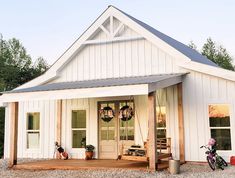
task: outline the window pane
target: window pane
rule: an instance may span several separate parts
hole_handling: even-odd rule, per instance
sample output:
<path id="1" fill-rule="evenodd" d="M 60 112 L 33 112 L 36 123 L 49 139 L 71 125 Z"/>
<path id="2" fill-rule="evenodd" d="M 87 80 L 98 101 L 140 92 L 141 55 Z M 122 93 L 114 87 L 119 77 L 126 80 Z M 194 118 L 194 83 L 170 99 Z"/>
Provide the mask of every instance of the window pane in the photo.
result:
<path id="1" fill-rule="evenodd" d="M 39 132 L 28 132 L 27 135 L 27 148 L 30 149 L 35 149 L 39 148 L 39 142 L 40 136 Z"/>
<path id="2" fill-rule="evenodd" d="M 230 129 L 211 129 L 211 137 L 215 139 L 216 139 L 217 145 L 217 147 L 215 147 L 219 150 L 231 150 L 231 138 Z"/>
<path id="3" fill-rule="evenodd" d="M 133 117 L 128 121 L 126 121 L 129 127 L 134 127 L 134 118 Z"/>
<path id="4" fill-rule="evenodd" d="M 209 115 L 210 127 L 229 127 L 230 125 L 230 118 L 229 109 L 229 105 L 225 105 L 219 104 L 221 105 L 209 105 Z"/>
<path id="5" fill-rule="evenodd" d="M 120 128 L 120 140 L 126 140 L 126 131 L 125 127 L 121 127 L 123 128 Z"/>
<path id="6" fill-rule="evenodd" d="M 101 140 L 108 140 L 108 138 L 107 131 L 105 130 L 101 130 Z"/>
<path id="7" fill-rule="evenodd" d="M 72 111 L 72 128 L 86 128 L 86 110 L 75 110 L 77 111 Z"/>
<path id="8" fill-rule="evenodd" d="M 104 117 L 102 114 L 99 114 L 100 124 L 103 128 L 103 126 L 110 127 L 114 127 L 115 125 L 114 119 L 115 120 L 113 117 L 110 121 L 108 121 L 106 120 L 107 121 L 103 121 L 106 119 L 102 120 L 104 119 L 101 119 L 101 115 Z M 101 108 L 99 109 L 105 109 L 103 108 L 108 107 L 112 108 L 113 111 L 115 111 L 115 104 L 113 103 L 107 103 L 109 102 L 101 104 Z M 107 113 L 105 113 L 105 114 L 108 118 Z"/>
<path id="9" fill-rule="evenodd" d="M 101 130 L 101 140 L 115 140 L 115 131 L 112 129 L 108 129 L 110 130 Z"/>
<path id="10" fill-rule="evenodd" d="M 27 126 L 27 130 L 39 130 L 40 128 L 40 114 L 38 113 L 28 113 L 27 116 L 28 122 L 27 120 L 28 125 Z"/>
<path id="11" fill-rule="evenodd" d="M 115 131 L 113 130 L 108 130 L 108 140 L 115 140 Z"/>
<path id="12" fill-rule="evenodd" d="M 114 127 L 115 125 L 115 123 L 114 119 L 113 119 L 108 122 L 106 122 L 101 119 L 100 118 L 100 123 L 101 127 Z"/>
<path id="13" fill-rule="evenodd" d="M 156 108 L 157 120 L 157 127 L 161 127 L 165 128 L 166 126 L 166 107 L 165 106 L 161 106 Z"/>
<path id="14" fill-rule="evenodd" d="M 157 129 L 157 138 L 166 138 L 166 129 Z"/>
<path id="15" fill-rule="evenodd" d="M 130 140 L 134 140 L 134 129 L 129 129 L 128 132 L 128 137 L 127 135 L 128 138 L 126 139 Z"/>
<path id="16" fill-rule="evenodd" d="M 84 130 L 73 130 L 72 133 L 72 147 L 75 148 L 84 148 L 86 144 L 86 131 Z"/>

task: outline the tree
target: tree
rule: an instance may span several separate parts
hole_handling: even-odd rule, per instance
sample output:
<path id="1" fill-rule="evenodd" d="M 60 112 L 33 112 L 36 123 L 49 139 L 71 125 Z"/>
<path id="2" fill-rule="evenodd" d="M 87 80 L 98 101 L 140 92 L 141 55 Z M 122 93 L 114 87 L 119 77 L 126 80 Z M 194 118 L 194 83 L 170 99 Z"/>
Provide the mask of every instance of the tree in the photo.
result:
<path id="1" fill-rule="evenodd" d="M 40 75 L 46 71 L 49 67 L 45 60 L 41 57 L 39 57 L 34 64 L 31 58 L 31 57 L 27 52 L 25 48 L 20 42 L 20 41 L 14 38 L 11 39 L 7 41 L 2 39 L 2 35 L 0 33 L 0 92 L 2 91 L 6 91 L 11 90 L 36 77 Z M 3 154 L 4 136 L 4 120 L 5 119 L 4 112 L 5 114 L 4 108 L 0 108 L 0 156 L 4 155 Z"/>
<path id="2" fill-rule="evenodd" d="M 225 69 L 232 70 L 233 70 L 234 72 L 235 68 L 233 64 L 233 59 L 229 54 L 226 49 L 222 45 L 218 45 L 210 38 L 208 38 L 206 42 L 203 46 L 201 52 L 201 54 L 205 56 L 209 59 L 215 63 L 219 66 Z M 189 45 L 189 47 L 195 49 L 196 45 L 191 41 Z"/>
<path id="3" fill-rule="evenodd" d="M 49 67 L 49 66 L 46 61 L 45 61 L 43 57 L 39 57 L 39 59 L 38 57 L 34 64 L 34 76 L 36 77 L 44 73 L 45 71 L 46 73 L 46 71 Z"/>
<path id="4" fill-rule="evenodd" d="M 193 41 L 191 40 L 189 44 L 188 45 L 189 47 L 197 51 L 197 47 Z"/>

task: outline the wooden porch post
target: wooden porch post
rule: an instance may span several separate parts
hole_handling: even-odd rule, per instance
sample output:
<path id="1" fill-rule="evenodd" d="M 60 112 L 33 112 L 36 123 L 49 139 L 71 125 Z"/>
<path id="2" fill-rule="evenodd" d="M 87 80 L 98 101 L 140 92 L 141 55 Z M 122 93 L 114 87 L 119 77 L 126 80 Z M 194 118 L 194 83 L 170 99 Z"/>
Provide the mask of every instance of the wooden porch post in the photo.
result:
<path id="1" fill-rule="evenodd" d="M 60 146 L 61 144 L 61 140 L 62 124 L 62 100 L 57 100 L 57 120 L 56 135 L 56 141 L 57 141 Z"/>
<path id="2" fill-rule="evenodd" d="M 183 111 L 183 107 L 182 90 L 182 83 L 178 83 L 180 84 L 177 84 L 178 103 L 178 115 L 179 131 L 179 142 L 180 158 L 180 162 L 183 163 L 185 162 L 185 146 L 184 129 L 184 124 Z"/>
<path id="3" fill-rule="evenodd" d="M 17 164 L 17 145 L 18 129 L 18 102 L 13 102 L 9 104 L 10 110 L 10 154 L 9 165 L 8 165 L 10 168 Z"/>
<path id="4" fill-rule="evenodd" d="M 158 170 L 157 169 L 157 159 L 158 161 L 157 154 L 157 142 L 156 125 L 156 91 L 149 93 L 148 98 L 148 113 L 149 119 L 148 117 L 149 137 L 148 149 L 149 161 L 149 168 L 154 171 Z"/>

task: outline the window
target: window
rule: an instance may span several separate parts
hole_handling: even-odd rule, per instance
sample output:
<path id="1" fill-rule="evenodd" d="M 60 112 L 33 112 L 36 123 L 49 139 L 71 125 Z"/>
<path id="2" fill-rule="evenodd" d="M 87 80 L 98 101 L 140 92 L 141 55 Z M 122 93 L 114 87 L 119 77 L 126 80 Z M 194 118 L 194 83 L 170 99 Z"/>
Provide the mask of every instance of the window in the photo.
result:
<path id="1" fill-rule="evenodd" d="M 73 110 L 72 113 L 72 148 L 84 148 L 86 144 L 86 110 Z"/>
<path id="2" fill-rule="evenodd" d="M 122 119 L 119 119 L 120 123 L 120 140 L 134 140 L 134 115 L 130 120 L 126 121 L 120 120 Z M 122 107 L 126 106 L 130 106 L 133 110 L 134 109 L 133 102 L 120 102 L 119 107 L 119 111 Z"/>
<path id="3" fill-rule="evenodd" d="M 211 136 L 212 138 L 216 139 L 217 143 L 217 149 L 220 150 L 231 150 L 231 139 L 230 120 L 230 116 L 229 105 L 225 104 L 217 104 L 215 105 L 209 105 L 209 121 Z"/>
<path id="4" fill-rule="evenodd" d="M 156 109 L 157 113 L 156 111 L 157 117 L 157 138 L 166 138 L 166 107 L 164 106 L 158 106 Z"/>
<path id="5" fill-rule="evenodd" d="M 165 89 L 159 89 L 161 90 L 157 90 L 156 95 L 156 116 L 157 134 L 157 138 L 166 138 L 167 136 L 166 131 L 167 133 L 166 124 L 166 100 L 167 96 L 166 91 Z"/>
<path id="6" fill-rule="evenodd" d="M 36 112 L 32 113 L 27 113 L 27 128 L 26 126 L 27 130 L 27 148 L 30 149 L 35 149 L 39 148 L 40 138 L 40 114 L 39 112 Z"/>

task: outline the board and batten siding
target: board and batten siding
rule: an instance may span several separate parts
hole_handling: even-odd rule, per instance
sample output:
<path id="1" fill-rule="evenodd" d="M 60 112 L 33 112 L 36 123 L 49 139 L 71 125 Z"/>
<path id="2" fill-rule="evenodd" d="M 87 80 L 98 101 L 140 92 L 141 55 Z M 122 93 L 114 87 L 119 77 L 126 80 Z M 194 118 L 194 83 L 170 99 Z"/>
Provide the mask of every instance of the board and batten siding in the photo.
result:
<path id="1" fill-rule="evenodd" d="M 55 138 L 56 130 L 55 132 L 56 124 L 56 102 L 52 100 L 46 100 L 44 101 L 29 101 L 19 102 L 19 115 L 18 120 L 19 118 L 18 127 L 18 137 L 17 156 L 20 158 L 51 158 L 53 157 L 54 149 L 54 144 L 56 137 Z M 27 149 L 26 127 L 26 123 L 27 113 L 29 113 L 30 112 L 40 112 L 40 144 L 39 149 Z M 5 132 L 4 155 L 5 159 L 9 157 L 9 147 L 10 140 L 9 124 L 10 126 L 9 119 L 9 107 L 6 107 Z"/>
<path id="2" fill-rule="evenodd" d="M 139 39 L 141 40 L 123 41 L 115 42 L 111 43 L 93 44 L 87 45 L 76 54 L 62 69 L 58 71 L 58 78 L 50 82 L 53 83 L 58 82 L 77 81 L 97 79 L 139 76 L 159 74 L 178 72 L 180 72 L 180 68 L 175 64 L 175 59 L 173 57 L 150 42 L 144 39 Z M 128 33 L 130 38 L 136 36 L 136 33 L 130 30 L 127 30 L 127 35 Z M 109 39 L 102 33 L 99 34 L 104 36 L 98 38 L 101 38 Z"/>
<path id="3" fill-rule="evenodd" d="M 209 75 L 193 71 L 188 71 L 191 73 L 186 76 L 183 85 L 183 97 L 184 117 L 185 139 L 185 151 L 186 161 L 206 161 L 205 150 L 198 148 L 202 145 L 207 144 L 210 137 L 209 117 L 208 110 L 208 104 L 230 104 L 230 117 L 231 133 L 232 151 L 218 151 L 218 153 L 222 155 L 228 162 L 230 156 L 235 154 L 235 140 L 234 142 L 235 134 L 235 91 L 235 83 L 231 81 Z"/>
<path id="4" fill-rule="evenodd" d="M 52 158 L 54 153 L 54 144 L 56 137 L 56 103 L 55 99 L 50 101 L 28 101 L 19 103 L 19 116 L 18 145 L 17 149 L 18 153 L 18 158 Z M 61 142 L 66 151 L 74 158 L 84 158 L 84 148 L 72 148 L 72 142 L 71 117 L 72 110 L 83 109 L 87 111 L 86 140 L 87 144 L 93 144 L 96 148 L 95 153 L 95 157 L 97 157 L 98 139 L 98 126 L 97 103 L 98 101 L 117 100 L 128 100 L 128 97 L 113 97 L 109 98 L 94 98 L 62 100 L 62 137 Z M 172 138 L 172 150 L 174 158 L 178 158 L 178 132 L 177 109 L 175 109 L 177 102 L 177 87 L 170 87 L 166 89 L 167 101 L 167 136 Z M 147 97 L 146 95 L 134 96 L 135 106 L 135 143 L 138 144 L 143 145 L 143 141 L 147 141 L 148 129 Z M 40 112 L 40 148 L 35 150 L 26 149 L 27 140 L 26 135 L 26 116 L 28 112 Z M 5 143 L 5 150 L 4 154 L 5 158 L 9 158 L 9 146 L 10 140 L 8 129 L 9 131 L 9 121 L 8 117 L 9 111 L 8 107 L 6 108 Z"/>
<path id="5" fill-rule="evenodd" d="M 199 148 L 202 145 L 207 144 L 210 134 L 208 112 L 208 104 L 230 104 L 230 110 L 231 116 L 230 121 L 231 125 L 232 151 L 220 151 L 218 152 L 228 160 L 230 155 L 235 155 L 235 144 L 234 140 L 235 136 L 234 130 L 235 126 L 235 91 L 235 86 L 234 82 L 226 80 L 205 74 L 193 71 L 189 71 L 190 72 L 185 78 L 183 85 L 183 97 L 184 117 L 185 139 L 185 151 L 186 161 L 206 161 L 205 158 L 204 150 Z M 18 144 L 18 157 L 50 158 L 53 156 L 55 136 L 56 129 L 55 131 L 56 122 L 55 118 L 56 114 L 56 101 L 26 101 L 19 103 L 19 121 Z M 94 99 L 85 99 L 63 100 L 63 105 L 62 140 L 62 144 L 74 157 L 83 155 L 83 151 L 78 152 L 71 149 L 71 131 L 69 117 L 72 108 L 83 108 L 88 109 L 89 113 L 87 129 L 88 133 L 88 142 L 97 146 L 98 142 L 97 133 L 97 104 L 98 98 Z M 178 158 L 179 149 L 178 144 L 178 133 L 177 98 L 177 87 L 167 87 L 167 136 L 172 138 L 172 147 L 173 155 Z M 26 112 L 32 112 L 41 110 L 41 147 L 40 151 L 33 150 L 35 151 L 26 150 Z M 148 129 L 147 112 L 147 96 L 136 96 L 135 101 L 142 132 L 145 141 L 147 137 Z M 5 157 L 9 157 L 9 114 L 10 112 L 7 106 L 6 111 L 5 140 Z M 137 125 L 135 131 L 136 137 L 135 144 L 141 144 L 142 142 L 140 132 Z M 108 99 L 119 99 L 114 97 Z"/>
<path id="6" fill-rule="evenodd" d="M 91 144 L 95 146 L 95 157 L 98 158 L 98 149 L 97 151 L 98 145 L 98 113 L 97 109 L 98 105 L 97 106 L 98 101 L 106 101 L 123 100 L 127 100 L 130 98 L 126 97 L 112 97 L 110 98 L 97 98 L 81 99 L 63 100 L 63 112 L 64 110 L 62 117 L 62 144 L 71 155 L 74 158 L 84 158 L 84 148 L 72 148 L 71 116 L 72 110 L 81 109 L 85 109 L 87 112 L 86 139 L 87 138 L 86 142 L 87 144 Z M 142 116 L 139 120 L 141 128 L 142 129 L 139 129 L 139 125 L 137 121 L 135 123 L 135 142 L 139 144 L 143 145 L 141 138 L 140 131 L 141 130 L 143 134 L 145 141 L 147 137 L 147 132 L 146 105 L 145 105 L 147 97 L 145 96 L 135 96 L 135 103 L 136 103 L 135 107 L 138 108 L 138 116 Z"/>

